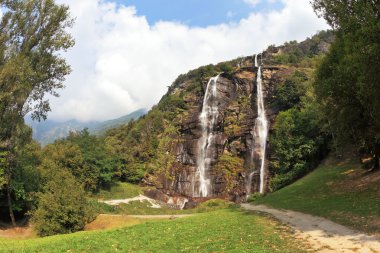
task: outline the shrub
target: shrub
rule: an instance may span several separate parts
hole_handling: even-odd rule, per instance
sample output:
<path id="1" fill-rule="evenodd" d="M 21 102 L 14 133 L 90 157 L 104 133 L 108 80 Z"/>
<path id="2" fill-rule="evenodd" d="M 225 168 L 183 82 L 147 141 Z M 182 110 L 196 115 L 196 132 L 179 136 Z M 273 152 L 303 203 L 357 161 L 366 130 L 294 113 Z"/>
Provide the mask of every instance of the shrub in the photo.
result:
<path id="1" fill-rule="evenodd" d="M 87 223 L 95 218 L 94 214 L 90 209 L 89 204 L 85 196 L 85 192 L 82 186 L 77 182 L 72 174 L 65 169 L 54 168 L 54 176 L 46 184 L 43 192 L 38 195 L 38 208 L 33 212 L 32 222 L 36 231 L 39 236 L 46 236 L 65 233 L 70 233 L 82 230 Z M 52 164 L 53 167 L 56 166 Z"/>
<path id="2" fill-rule="evenodd" d="M 260 198 L 264 196 L 264 195 L 258 192 L 257 192 L 255 193 L 254 193 L 248 196 L 247 202 L 248 202 L 250 203 L 255 201 Z"/>

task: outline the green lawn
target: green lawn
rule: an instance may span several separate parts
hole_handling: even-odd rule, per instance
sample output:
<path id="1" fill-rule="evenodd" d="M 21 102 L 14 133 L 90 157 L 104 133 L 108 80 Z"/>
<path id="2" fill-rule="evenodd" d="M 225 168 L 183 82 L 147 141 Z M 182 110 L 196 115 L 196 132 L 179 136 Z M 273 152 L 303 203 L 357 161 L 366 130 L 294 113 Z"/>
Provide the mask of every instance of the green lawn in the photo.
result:
<path id="1" fill-rule="evenodd" d="M 269 218 L 242 211 L 236 207 L 197 215 L 193 217 L 178 219 L 170 221 L 162 221 L 150 222 L 120 229 L 104 231 L 82 232 L 69 235 L 62 235 L 44 238 L 25 240 L 10 240 L 0 239 L 0 252 L 7 252 L 131 252 L 255 252 L 287 252 L 291 253 L 304 252 L 300 248 L 300 242 L 296 241 L 288 230 Z"/>
<path id="2" fill-rule="evenodd" d="M 134 184 L 118 182 L 111 186 L 109 190 L 101 190 L 97 193 L 92 195 L 91 197 L 98 199 L 106 200 L 115 199 L 123 199 L 132 198 L 137 196 L 141 194 L 143 194 L 143 187 Z"/>
<path id="3" fill-rule="evenodd" d="M 157 215 L 184 214 L 201 213 L 214 211 L 234 205 L 233 203 L 224 200 L 218 199 L 214 199 L 199 204 L 196 208 L 181 210 L 173 209 L 168 207 L 164 205 L 160 208 L 152 208 L 149 202 L 145 201 L 142 202 L 138 201 L 132 201 L 127 204 L 121 204 L 118 206 L 110 206 L 106 204 L 102 203 L 97 203 L 96 206 L 98 213 L 112 214 L 133 215 Z"/>
<path id="4" fill-rule="evenodd" d="M 354 159 L 343 161 L 329 160 L 324 163 L 312 173 L 291 185 L 257 200 L 253 203 L 258 204 L 263 204 L 277 208 L 288 209 L 325 217 L 338 223 L 363 231 L 371 233 L 380 233 L 380 172 L 368 173 L 360 167 L 360 164 Z"/>

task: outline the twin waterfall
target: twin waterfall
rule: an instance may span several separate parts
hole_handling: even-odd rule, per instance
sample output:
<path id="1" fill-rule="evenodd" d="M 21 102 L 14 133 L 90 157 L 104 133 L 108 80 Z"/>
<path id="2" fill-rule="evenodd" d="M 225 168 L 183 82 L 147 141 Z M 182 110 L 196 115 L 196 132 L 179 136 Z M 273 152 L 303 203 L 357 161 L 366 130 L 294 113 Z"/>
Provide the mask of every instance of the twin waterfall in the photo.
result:
<path id="1" fill-rule="evenodd" d="M 210 174 L 210 167 L 212 159 L 212 153 L 211 149 L 214 144 L 215 146 L 215 129 L 217 125 L 217 119 L 219 114 L 219 110 L 217 102 L 218 91 L 217 90 L 219 75 L 210 79 L 207 85 L 203 103 L 202 111 L 199 118 L 201 129 L 201 135 L 197 145 L 197 169 L 193 184 L 193 197 L 207 197 L 212 196 L 212 186 Z M 260 177 L 260 193 L 264 193 L 265 189 L 265 168 L 266 146 L 268 131 L 268 124 L 264 104 L 264 98 L 261 75 L 261 63 L 259 66 L 257 55 L 255 56 L 255 68 L 257 68 L 257 111 L 258 115 L 255 121 L 255 125 L 253 131 L 253 141 L 254 145 L 251 148 L 252 155 L 251 156 L 254 161 L 260 161 L 260 168 L 253 168 L 249 175 L 246 183 L 247 193 L 249 195 L 252 191 L 252 181 L 255 174 L 259 173 Z"/>
<path id="2" fill-rule="evenodd" d="M 202 133 L 201 137 L 198 142 L 197 169 L 196 175 L 196 179 L 199 183 L 198 192 L 193 188 L 193 196 L 198 197 L 206 197 L 210 196 L 211 192 L 211 184 L 209 175 L 209 171 L 211 159 L 211 155 L 210 148 L 214 141 L 214 137 L 213 132 L 216 122 L 218 114 L 218 106 L 216 102 L 217 94 L 217 83 L 219 75 L 212 78 L 208 82 L 204 98 L 202 110 L 200 117 L 201 127 Z"/>

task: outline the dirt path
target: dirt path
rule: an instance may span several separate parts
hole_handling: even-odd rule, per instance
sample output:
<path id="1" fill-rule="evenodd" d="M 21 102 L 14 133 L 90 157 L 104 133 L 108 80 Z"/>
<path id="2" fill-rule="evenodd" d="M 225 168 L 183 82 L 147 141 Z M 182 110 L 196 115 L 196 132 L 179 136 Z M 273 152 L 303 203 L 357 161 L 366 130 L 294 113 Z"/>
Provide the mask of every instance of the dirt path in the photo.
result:
<path id="1" fill-rule="evenodd" d="M 380 242 L 379 238 L 360 233 L 326 219 L 298 212 L 287 210 L 280 210 L 274 209 L 261 205 L 256 206 L 248 204 L 243 204 L 242 207 L 248 210 L 263 212 L 271 214 L 276 218 L 294 228 L 296 232 L 296 237 L 306 242 L 311 248 L 323 253 L 344 252 L 367 253 L 376 253 L 380 252 Z"/>

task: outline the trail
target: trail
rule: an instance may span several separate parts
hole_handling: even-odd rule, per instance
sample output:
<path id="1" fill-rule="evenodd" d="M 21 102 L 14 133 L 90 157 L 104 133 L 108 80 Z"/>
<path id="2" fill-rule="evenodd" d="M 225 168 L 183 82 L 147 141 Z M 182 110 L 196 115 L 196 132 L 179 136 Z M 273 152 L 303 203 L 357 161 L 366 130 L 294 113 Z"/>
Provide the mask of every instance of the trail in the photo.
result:
<path id="1" fill-rule="evenodd" d="M 327 219 L 289 210 L 282 210 L 274 209 L 261 205 L 242 204 L 242 207 L 247 210 L 269 213 L 282 222 L 291 226 L 296 231 L 296 237 L 306 242 L 310 247 L 318 252 L 325 253 L 341 252 L 348 253 L 352 252 L 359 253 L 376 253 L 380 252 L 380 242 L 379 238 L 360 233 L 341 225 L 335 223 Z"/>

